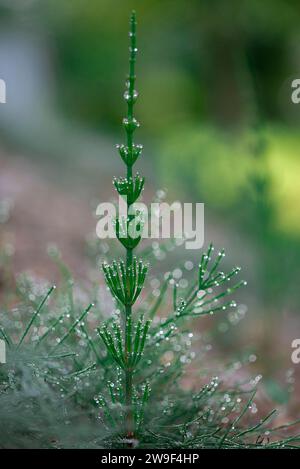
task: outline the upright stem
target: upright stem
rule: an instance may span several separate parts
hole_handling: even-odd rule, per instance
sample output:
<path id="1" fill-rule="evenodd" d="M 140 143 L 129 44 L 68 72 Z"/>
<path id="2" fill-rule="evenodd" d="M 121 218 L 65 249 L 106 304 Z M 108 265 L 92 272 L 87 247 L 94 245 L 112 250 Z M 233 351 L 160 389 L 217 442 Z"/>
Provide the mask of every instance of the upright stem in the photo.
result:
<path id="1" fill-rule="evenodd" d="M 133 438 L 134 434 L 134 426 L 132 406 L 133 381 L 133 374 L 131 369 L 128 364 L 129 353 L 127 345 L 125 341 L 125 358 L 126 362 L 125 375 L 125 404 L 126 408 L 125 419 L 125 429 L 127 438 Z M 126 306 L 126 321 L 125 319 L 126 328 L 125 337 L 127 335 L 131 336 L 131 331 L 128 331 L 128 325 L 130 322 L 129 318 L 131 318 L 132 311 L 131 310 L 131 306 Z"/>
<path id="2" fill-rule="evenodd" d="M 133 383 L 133 371 L 129 365 L 130 353 L 129 346 L 131 350 L 132 333 L 131 329 L 132 321 L 132 305 L 126 305 L 125 310 L 125 360 L 126 364 L 125 373 L 125 397 L 126 413 L 125 418 L 126 434 L 128 438 L 132 438 L 134 435 L 134 425 L 132 405 Z M 134 117 L 133 115 L 133 111 L 135 96 L 134 97 L 135 92 L 134 88 L 135 84 L 135 66 L 137 49 L 136 48 L 136 21 L 135 12 L 133 12 L 131 16 L 130 25 L 130 48 L 129 73 L 127 87 L 128 98 L 127 101 L 128 106 L 127 113 L 127 117 L 128 121 L 132 121 Z M 133 148 L 133 136 L 134 128 L 130 126 L 126 129 L 127 139 L 127 144 L 128 152 L 132 154 Z M 133 250 L 128 248 L 126 250 L 126 267 L 131 269 L 133 257 Z M 132 165 L 127 163 L 127 178 L 128 180 L 132 178 Z M 129 210 L 130 204 L 127 199 L 127 211 Z"/>

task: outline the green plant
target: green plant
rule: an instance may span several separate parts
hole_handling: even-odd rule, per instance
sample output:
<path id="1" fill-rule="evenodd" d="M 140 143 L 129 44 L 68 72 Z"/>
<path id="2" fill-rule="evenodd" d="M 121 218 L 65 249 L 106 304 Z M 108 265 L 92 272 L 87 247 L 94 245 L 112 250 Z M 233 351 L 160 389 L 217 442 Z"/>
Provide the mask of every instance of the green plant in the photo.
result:
<path id="1" fill-rule="evenodd" d="M 110 265 L 103 264 L 105 279 L 113 295 L 123 308 L 123 332 L 119 321 L 113 321 L 111 334 L 105 326 L 99 332 L 109 352 L 113 358 L 117 366 L 121 367 L 124 372 L 125 389 L 124 390 L 126 411 L 125 420 L 125 432 L 128 438 L 132 438 L 134 434 L 133 387 L 133 374 L 141 359 L 150 323 L 140 316 L 136 324 L 133 324 L 132 313 L 132 308 L 143 288 L 147 272 L 147 266 L 144 262 L 133 257 L 133 251 L 137 246 L 141 238 L 139 236 L 135 238 L 129 236 L 129 228 L 134 215 L 129 215 L 125 222 L 117 219 L 116 224 L 117 237 L 126 249 L 126 261 L 114 262 Z M 121 196 L 125 197 L 128 211 L 130 207 L 138 198 L 143 188 L 144 179 L 137 175 L 133 178 L 133 166 L 142 151 L 142 146 L 133 144 L 133 133 L 139 125 L 133 114 L 134 106 L 138 94 L 135 88 L 135 66 L 137 49 L 136 44 L 136 22 L 135 13 L 131 13 L 129 73 L 126 90 L 124 96 L 127 103 L 127 117 L 122 120 L 126 132 L 127 144 L 118 146 L 120 155 L 126 166 L 127 170 L 126 178 L 115 179 L 114 184 L 117 191 Z M 149 394 L 149 387 L 146 383 L 144 390 L 137 423 L 140 419 Z M 121 226 L 125 223 L 127 236 L 122 237 Z"/>
<path id="2" fill-rule="evenodd" d="M 268 423 L 275 413 L 274 409 L 255 419 L 257 399 L 256 392 L 257 378 L 251 379 L 248 375 L 241 381 L 235 371 L 248 364 L 249 355 L 240 353 L 230 364 L 212 365 L 209 353 L 213 339 L 209 329 L 198 330 L 198 319 L 237 307 L 235 301 L 229 298 L 246 282 L 233 280 L 240 270 L 237 266 L 226 273 L 220 270 L 224 255 L 223 249 L 215 256 L 212 244 L 200 255 L 198 266 L 190 261 L 178 266 L 171 272 L 161 272 L 150 277 L 150 290 L 147 294 L 143 291 L 148 265 L 132 255 L 140 240 L 119 237 L 122 220 L 116 220 L 117 236 L 126 250 L 126 260 L 106 262 L 102 266 L 108 287 L 114 298 L 113 313 L 108 316 L 103 303 L 103 293 L 98 281 L 87 289 L 74 284 L 72 275 L 61 259 L 60 253 L 52 246 L 49 253 L 61 272 L 62 282 L 58 289 L 25 275 L 16 278 L 16 287 L 4 292 L 0 315 L 0 336 L 6 342 L 7 362 L 0 365 L 0 447 L 79 448 L 122 448 L 126 447 L 153 448 L 268 448 L 297 447 L 299 438 L 290 425 L 268 428 Z M 132 136 L 136 126 L 133 114 L 136 46 L 135 39 L 135 14 L 131 19 L 131 48 L 129 86 L 124 97 L 128 103 L 128 114 L 125 123 L 127 144 L 118 148 L 127 168 L 127 177 L 113 180 L 119 194 L 126 197 L 129 206 L 139 197 L 144 183 L 144 178 L 133 178 L 132 167 L 140 153 L 141 148 L 134 145 Z M 151 265 L 172 250 L 174 244 L 170 241 L 160 246 L 156 243 L 139 253 Z M 143 302 L 137 301 L 141 295 Z"/>
<path id="3" fill-rule="evenodd" d="M 125 220 L 116 217 L 116 231 L 117 237 L 126 250 L 126 260 L 113 260 L 111 264 L 103 263 L 103 269 L 106 282 L 113 296 L 121 308 L 120 317 L 111 321 L 110 328 L 106 325 L 99 329 L 99 333 L 115 365 L 123 371 L 123 389 L 125 412 L 125 434 L 128 439 L 132 439 L 139 431 L 142 423 L 146 404 L 149 398 L 150 390 L 150 384 L 146 381 L 140 396 L 136 390 L 133 381 L 143 357 L 145 347 L 149 341 L 153 340 L 157 331 L 150 328 L 151 322 L 156 311 L 146 315 L 146 320 L 144 313 L 134 318 L 132 309 L 143 289 L 148 268 L 144 261 L 136 258 L 132 253 L 138 246 L 142 236 L 130 237 L 130 226 L 134 221 L 136 215 L 132 214 Z M 219 301 L 232 293 L 246 282 L 242 281 L 209 298 L 210 289 L 228 282 L 239 272 L 240 268 L 235 268 L 228 274 L 218 271 L 219 265 L 224 255 L 223 251 L 219 253 L 209 271 L 208 267 L 214 247 L 210 245 L 207 253 L 203 254 L 199 267 L 198 279 L 190 290 L 186 298 L 177 302 L 177 285 L 174 286 L 174 310 L 173 315 L 160 325 L 161 331 L 160 340 L 168 339 L 172 333 L 170 325 L 179 319 L 189 316 L 200 316 L 204 314 L 212 314 L 219 309 L 223 310 L 230 306 L 235 306 L 235 302 L 231 301 L 220 306 Z M 134 104 L 138 95 L 135 89 L 135 67 L 137 50 L 136 43 L 136 17 L 133 11 L 130 22 L 130 45 L 129 72 L 124 97 L 127 103 L 127 117 L 123 119 L 127 140 L 126 145 L 117 145 L 121 157 L 127 168 L 127 176 L 114 179 L 114 185 L 119 195 L 125 197 L 128 212 L 140 195 L 144 185 L 144 179 L 138 175 L 133 176 L 133 166 L 141 154 L 143 146 L 134 144 L 133 135 L 139 124 L 134 115 Z M 137 225 L 142 222 L 136 221 Z"/>

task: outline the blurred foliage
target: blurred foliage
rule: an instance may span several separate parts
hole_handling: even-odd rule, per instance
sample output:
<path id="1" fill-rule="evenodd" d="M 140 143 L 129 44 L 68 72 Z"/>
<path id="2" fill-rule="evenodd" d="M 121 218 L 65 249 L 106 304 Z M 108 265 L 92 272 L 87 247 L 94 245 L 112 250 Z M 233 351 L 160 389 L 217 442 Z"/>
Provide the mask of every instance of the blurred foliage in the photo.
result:
<path id="1" fill-rule="evenodd" d="M 156 132 L 170 128 L 176 122 L 197 120 L 201 117 L 226 124 L 239 123 L 247 117 L 254 104 L 266 118 L 288 118 L 284 105 L 281 101 L 282 82 L 298 70 L 299 53 L 298 26 L 300 13 L 297 0 L 242 1 L 238 0 L 191 0 L 187 3 L 181 0 L 170 1 L 146 0 L 137 4 L 128 0 L 91 0 L 87 3 L 83 0 L 34 0 L 27 2 L 1 0 L 0 5 L 2 23 L 16 22 L 20 27 L 48 39 L 57 85 L 57 101 L 66 114 L 74 117 L 89 125 L 114 125 L 120 118 L 118 103 L 124 74 L 126 55 L 120 45 L 126 32 L 126 19 L 132 7 L 137 8 L 139 22 L 140 46 L 143 51 L 143 58 L 139 58 L 139 79 L 143 84 L 143 99 L 138 107 L 147 132 Z M 157 126 L 153 126 L 153 120 L 157 120 Z"/>
<path id="2" fill-rule="evenodd" d="M 269 126 L 259 132 L 247 131 L 236 133 L 228 133 L 216 128 L 198 125 L 193 128 L 189 127 L 174 131 L 162 145 L 159 159 L 163 174 L 162 178 L 166 184 L 176 187 L 176 193 L 181 190 L 182 194 L 193 194 L 195 198 L 203 200 L 213 209 L 221 210 L 224 215 L 228 209 L 232 209 L 241 199 L 241 191 L 249 190 L 253 197 L 253 192 L 263 190 L 263 185 L 270 185 L 268 197 L 275 213 L 269 213 L 271 206 L 265 207 L 264 217 L 273 217 L 272 223 L 275 230 L 297 237 L 300 233 L 300 223 L 298 209 L 298 203 L 300 196 L 300 187 L 297 183 L 297 179 L 300 169 L 300 161 L 298 155 L 299 135 L 297 131 L 277 126 Z M 257 146 L 263 138 L 262 148 L 258 150 Z M 176 154 L 176 166 L 172 163 Z"/>
<path id="3" fill-rule="evenodd" d="M 261 298 L 265 312 L 273 308 L 279 312 L 283 305 L 292 305 L 295 311 L 298 307 L 297 280 L 299 276 L 300 246 L 300 228 L 298 202 L 300 195 L 300 188 L 295 180 L 300 170 L 300 162 L 298 158 L 298 143 L 299 137 L 297 133 L 278 126 L 270 126 L 236 134 L 222 131 L 215 128 L 198 126 L 198 127 L 175 132 L 162 146 L 160 153 L 160 165 L 163 172 L 162 178 L 168 187 L 176 188 L 176 197 L 183 198 L 191 197 L 195 200 L 203 200 L 209 209 L 216 213 L 223 224 L 237 226 L 243 237 L 249 241 L 256 258 L 255 281 L 254 288 L 257 296 Z M 173 163 L 176 154 L 176 171 Z"/>
<path id="4" fill-rule="evenodd" d="M 171 128 L 174 123 L 203 117 L 227 124 L 237 123 L 246 118 L 255 104 L 266 118 L 283 117 L 279 93 L 284 79 L 297 71 L 298 48 L 297 44 L 299 13 L 297 1 L 269 0 L 263 3 L 256 0 L 251 2 L 222 0 L 212 1 L 189 1 L 188 7 L 184 1 L 151 1 L 143 1 L 138 7 L 140 46 L 143 51 L 143 58 L 139 58 L 140 80 L 143 84 L 144 97 L 139 108 L 147 132 L 153 131 L 161 133 L 161 128 Z M 124 73 L 124 61 L 126 56 L 120 46 L 125 30 L 125 21 L 134 1 L 90 1 L 88 9 L 83 0 L 75 0 L 70 7 L 65 5 L 61 16 L 61 5 L 65 2 L 59 2 L 59 18 L 53 14 L 52 27 L 56 28 L 55 35 L 57 76 L 65 102 L 65 109 L 71 110 L 80 118 L 98 124 L 100 119 L 114 123 L 120 118 L 115 99 L 119 99 L 120 79 Z M 153 128 L 155 120 L 159 125 Z M 50 6 L 55 11 L 53 1 Z"/>

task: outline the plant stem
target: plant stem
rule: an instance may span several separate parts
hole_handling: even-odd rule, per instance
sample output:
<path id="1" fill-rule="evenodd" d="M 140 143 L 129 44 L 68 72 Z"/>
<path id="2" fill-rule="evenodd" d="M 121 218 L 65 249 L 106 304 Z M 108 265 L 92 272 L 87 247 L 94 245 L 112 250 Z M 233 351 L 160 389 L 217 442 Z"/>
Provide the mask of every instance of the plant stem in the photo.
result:
<path id="1" fill-rule="evenodd" d="M 134 424 L 132 404 L 133 384 L 133 373 L 129 363 L 130 359 L 132 334 L 131 328 L 132 320 L 132 305 L 126 305 L 125 310 L 125 345 L 125 361 L 126 365 L 125 372 L 125 404 L 126 408 L 125 421 L 125 429 L 127 438 L 133 438 L 134 434 Z M 128 88 L 129 99 L 127 101 L 128 106 L 127 113 L 128 122 L 133 119 L 134 93 L 135 79 L 136 45 L 136 21 L 135 12 L 132 12 L 130 23 L 130 54 L 129 65 Z M 127 142 L 128 152 L 132 154 L 133 148 L 133 135 L 134 129 L 129 127 L 127 130 Z M 127 271 L 132 265 L 133 253 L 132 249 L 126 248 L 126 265 Z M 127 163 L 127 176 L 128 182 L 132 177 L 132 165 Z M 127 200 L 127 214 L 130 206 L 128 199 Z"/>

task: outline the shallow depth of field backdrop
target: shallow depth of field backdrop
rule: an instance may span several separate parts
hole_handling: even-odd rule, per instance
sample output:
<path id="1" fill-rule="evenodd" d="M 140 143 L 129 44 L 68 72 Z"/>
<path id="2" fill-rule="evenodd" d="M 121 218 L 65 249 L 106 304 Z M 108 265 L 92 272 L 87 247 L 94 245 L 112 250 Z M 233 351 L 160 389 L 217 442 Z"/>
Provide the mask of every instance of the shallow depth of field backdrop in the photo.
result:
<path id="1" fill-rule="evenodd" d="M 144 143 L 144 156 L 139 165 L 148 182 L 144 200 L 150 200 L 158 189 L 166 191 L 166 201 L 205 202 L 205 237 L 219 248 L 224 247 L 231 262 L 242 266 L 249 287 L 240 294 L 243 303 L 233 315 L 219 316 L 200 322 L 198 328 L 214 327 L 217 337 L 212 345 L 211 360 L 224 361 L 234 355 L 237 366 L 245 354 L 251 352 L 249 368 L 252 375 L 261 377 L 262 406 L 272 401 L 281 411 L 282 421 L 291 420 L 299 415 L 300 366 L 291 362 L 292 340 L 300 338 L 299 297 L 300 246 L 300 154 L 300 106 L 291 102 L 291 81 L 300 77 L 300 10 L 298 0 L 235 1 L 231 0 L 184 0 L 131 2 L 126 0 L 0 0 L 0 77 L 7 82 L 7 104 L 0 104 L 0 294 L 12 280 L 2 276 L 2 263 L 12 262 L 13 277 L 26 269 L 37 278 L 59 282 L 59 275 L 47 253 L 49 245 L 56 244 L 78 281 L 88 282 L 91 274 L 88 246 L 95 234 L 96 219 L 94 213 L 98 202 L 111 200 L 111 176 L 120 173 L 120 161 L 113 146 L 123 139 L 120 123 L 125 107 L 121 100 L 127 64 L 127 34 L 129 13 L 134 6 L 137 10 L 139 54 L 137 63 L 138 89 L 141 95 L 135 112 L 142 125 L 136 140 Z M 197 261 L 196 252 L 181 249 L 172 253 L 173 258 L 160 261 L 165 270 L 179 258 Z M 93 273 L 103 283 L 103 276 L 96 269 Z"/>

